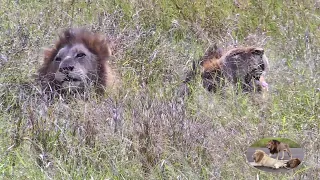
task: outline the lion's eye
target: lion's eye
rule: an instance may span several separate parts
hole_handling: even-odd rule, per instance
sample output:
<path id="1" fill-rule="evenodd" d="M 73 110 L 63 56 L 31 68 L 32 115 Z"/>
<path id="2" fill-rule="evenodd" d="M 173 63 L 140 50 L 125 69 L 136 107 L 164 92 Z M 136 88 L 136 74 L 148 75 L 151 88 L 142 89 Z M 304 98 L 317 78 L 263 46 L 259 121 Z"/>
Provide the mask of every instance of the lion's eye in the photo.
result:
<path id="1" fill-rule="evenodd" d="M 60 60 L 61 62 L 61 58 L 60 57 L 56 57 L 54 60 L 59 62 Z"/>
<path id="2" fill-rule="evenodd" d="M 83 53 L 79 53 L 75 56 L 78 58 L 80 58 L 85 56 L 87 55 Z"/>

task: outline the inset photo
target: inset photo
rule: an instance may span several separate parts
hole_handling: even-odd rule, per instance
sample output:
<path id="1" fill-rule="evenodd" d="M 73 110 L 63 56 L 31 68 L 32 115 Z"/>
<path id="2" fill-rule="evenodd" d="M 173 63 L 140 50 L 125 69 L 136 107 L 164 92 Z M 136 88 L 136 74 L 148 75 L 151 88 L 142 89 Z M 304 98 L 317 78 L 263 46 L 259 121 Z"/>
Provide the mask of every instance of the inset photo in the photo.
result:
<path id="1" fill-rule="evenodd" d="M 248 163 L 255 168 L 263 171 L 270 172 L 285 172 L 292 169 L 297 168 L 301 163 L 304 157 L 304 152 L 299 144 L 289 139 L 285 138 L 275 138 L 269 137 L 271 138 L 264 138 L 257 141 L 252 144 L 248 149 L 246 153 Z"/>

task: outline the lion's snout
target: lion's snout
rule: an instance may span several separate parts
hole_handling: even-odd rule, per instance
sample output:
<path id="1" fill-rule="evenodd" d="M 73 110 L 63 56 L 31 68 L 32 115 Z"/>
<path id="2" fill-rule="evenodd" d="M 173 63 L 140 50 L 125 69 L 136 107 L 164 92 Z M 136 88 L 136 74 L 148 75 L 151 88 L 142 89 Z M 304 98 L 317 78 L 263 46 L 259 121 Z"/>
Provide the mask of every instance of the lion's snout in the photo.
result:
<path id="1" fill-rule="evenodd" d="M 72 71 L 74 70 L 74 66 L 62 66 L 64 67 L 59 67 L 59 72 L 66 74 L 67 74 Z"/>
<path id="2" fill-rule="evenodd" d="M 72 72 L 75 68 L 75 64 L 73 59 L 71 58 L 69 57 L 71 56 L 67 56 L 61 63 L 59 67 L 58 71 L 62 73 L 67 74 L 70 72 Z"/>

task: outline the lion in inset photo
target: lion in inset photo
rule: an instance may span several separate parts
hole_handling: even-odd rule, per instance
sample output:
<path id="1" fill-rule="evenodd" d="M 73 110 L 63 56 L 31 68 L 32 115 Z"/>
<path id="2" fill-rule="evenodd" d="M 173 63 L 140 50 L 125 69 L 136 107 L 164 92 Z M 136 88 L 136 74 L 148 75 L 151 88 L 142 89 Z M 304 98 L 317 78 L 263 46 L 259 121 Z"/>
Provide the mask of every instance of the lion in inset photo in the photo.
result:
<path id="1" fill-rule="evenodd" d="M 286 151 L 287 152 L 289 157 L 290 157 L 291 160 L 292 158 L 292 154 L 290 150 L 289 145 L 274 139 L 268 142 L 266 147 L 270 150 L 270 155 L 269 155 L 271 158 L 272 154 L 277 154 L 276 160 L 277 159 L 278 159 L 280 151 L 281 153 L 282 151 L 282 155 L 281 159 L 284 159 L 284 151 Z"/>
<path id="2" fill-rule="evenodd" d="M 286 163 L 283 161 L 275 159 L 270 157 L 262 150 L 256 150 L 252 156 L 254 161 L 254 162 L 250 164 L 253 166 L 260 166 L 269 167 L 273 168 L 278 169 L 281 167 L 286 167 Z"/>
<path id="3" fill-rule="evenodd" d="M 255 91 L 260 92 L 264 89 L 268 90 L 268 84 L 265 79 L 265 75 L 267 71 L 269 66 L 268 59 L 264 53 L 264 49 L 256 47 L 248 47 L 234 48 L 224 53 L 216 46 L 212 47 L 205 54 L 200 64 L 202 66 L 202 70 L 201 74 L 203 81 L 203 86 L 209 91 L 216 92 L 217 89 L 224 86 L 226 82 L 230 82 L 234 85 L 238 86 L 245 92 L 250 92 Z"/>
<path id="4" fill-rule="evenodd" d="M 291 168 L 295 168 L 299 165 L 301 164 L 301 160 L 298 158 L 292 158 L 294 159 L 290 159 L 287 163 L 286 161 L 286 167 Z"/>
<path id="5" fill-rule="evenodd" d="M 109 63 L 109 60 L 112 54 L 109 41 L 105 36 L 80 28 L 71 28 L 64 31 L 59 37 L 53 48 L 46 49 L 44 53 L 44 60 L 42 66 L 38 71 L 39 75 L 39 79 L 45 92 L 59 91 L 57 92 L 72 91 L 77 91 L 92 86 L 98 89 L 111 88 L 116 88 L 119 84 L 119 78 L 116 72 Z"/>
<path id="6" fill-rule="evenodd" d="M 248 147 L 246 154 L 248 164 L 260 170 L 268 172 L 285 172 L 291 169 L 298 167 L 301 163 L 304 157 L 304 152 L 299 144 L 290 139 L 278 137 L 266 137 L 255 141 L 252 145 Z M 269 151 L 272 153 L 276 152 L 280 153 L 281 152 L 288 151 L 288 155 L 278 160 L 278 156 L 273 158 L 271 155 L 268 155 Z M 291 147 L 289 151 L 289 146 Z M 266 146 L 267 143 L 267 148 Z"/>

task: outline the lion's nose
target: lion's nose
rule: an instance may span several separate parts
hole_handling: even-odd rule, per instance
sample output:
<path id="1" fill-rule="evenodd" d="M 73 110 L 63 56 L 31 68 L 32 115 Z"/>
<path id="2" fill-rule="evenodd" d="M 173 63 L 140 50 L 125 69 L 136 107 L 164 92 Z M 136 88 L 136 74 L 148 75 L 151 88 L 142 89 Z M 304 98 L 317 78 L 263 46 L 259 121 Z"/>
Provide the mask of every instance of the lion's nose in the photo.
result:
<path id="1" fill-rule="evenodd" d="M 63 66 L 65 67 L 60 67 L 59 70 L 59 72 L 66 73 L 72 71 L 73 71 L 74 67 L 75 66 Z"/>

